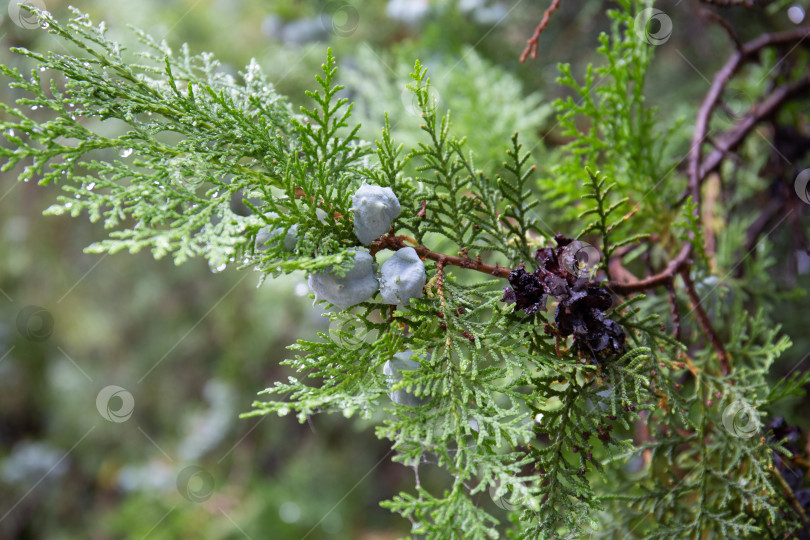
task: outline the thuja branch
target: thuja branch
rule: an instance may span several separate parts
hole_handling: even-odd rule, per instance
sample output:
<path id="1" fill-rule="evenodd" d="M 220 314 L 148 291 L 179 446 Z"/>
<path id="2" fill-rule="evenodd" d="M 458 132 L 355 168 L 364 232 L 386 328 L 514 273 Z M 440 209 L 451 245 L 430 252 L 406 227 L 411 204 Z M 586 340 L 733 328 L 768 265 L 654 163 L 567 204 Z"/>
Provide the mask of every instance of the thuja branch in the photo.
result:
<path id="1" fill-rule="evenodd" d="M 715 150 L 703 159 L 702 146 L 707 139 L 710 118 L 720 103 L 723 90 L 744 64 L 757 58 L 758 54 L 767 47 L 794 43 L 798 46 L 810 35 L 810 28 L 801 28 L 776 34 L 767 34 L 747 43 L 737 50 L 717 74 L 698 112 L 687 167 L 688 183 L 686 191 L 679 201 L 683 202 L 690 194 L 698 212 L 701 200 L 700 185 L 710 173 L 716 171 L 730 152 L 737 148 L 759 122 L 771 116 L 786 102 L 802 90 L 810 87 L 810 75 L 792 83 L 777 87 L 760 104 L 756 105 L 726 134 L 715 141 Z M 692 249 L 692 243 L 687 240 L 678 254 L 663 271 L 638 281 L 626 283 L 610 282 L 605 286 L 618 295 L 640 292 L 671 284 L 676 275 L 689 266 Z"/>
<path id="2" fill-rule="evenodd" d="M 729 130 L 713 140 L 709 139 L 711 117 L 722 102 L 722 95 L 729 83 L 745 64 L 758 60 L 761 52 L 768 47 L 792 47 L 776 61 L 781 62 L 798 46 L 809 44 L 806 40 L 810 35 L 810 28 L 805 27 L 773 34 L 766 34 L 745 44 L 741 44 L 715 76 L 711 86 L 698 112 L 687 164 L 688 186 L 678 202 L 683 202 L 690 195 L 695 205 L 695 216 L 700 219 L 701 183 L 712 173 L 718 170 L 722 164 L 745 140 L 759 123 L 770 118 L 785 104 L 791 100 L 803 95 L 810 86 L 810 75 L 805 75 L 794 81 L 772 85 L 772 90 L 757 103 Z M 616 294 L 624 295 L 642 292 L 660 287 L 665 287 L 671 296 L 676 276 L 681 275 L 684 281 L 686 291 L 701 327 L 717 353 L 721 370 L 725 375 L 730 371 L 729 358 L 708 317 L 700 304 L 700 300 L 689 275 L 695 239 L 692 232 L 677 254 L 663 270 L 640 280 L 628 280 L 629 272 L 622 273 L 622 281 L 610 281 L 604 286 Z M 703 144 L 710 142 L 715 147 L 706 157 L 703 153 Z"/>

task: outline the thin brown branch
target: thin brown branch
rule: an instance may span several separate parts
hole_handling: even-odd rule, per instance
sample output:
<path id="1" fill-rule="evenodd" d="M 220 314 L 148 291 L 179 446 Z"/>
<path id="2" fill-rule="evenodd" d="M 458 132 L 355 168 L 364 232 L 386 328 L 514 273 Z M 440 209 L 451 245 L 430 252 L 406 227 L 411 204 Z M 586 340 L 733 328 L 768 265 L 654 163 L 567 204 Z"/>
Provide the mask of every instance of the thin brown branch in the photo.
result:
<path id="1" fill-rule="evenodd" d="M 672 319 L 674 328 L 673 330 L 673 334 L 676 340 L 681 341 L 680 332 L 680 316 L 677 303 L 677 297 L 673 282 L 668 282 L 665 286 L 668 293 L 670 305 L 670 312 Z"/>
<path id="2" fill-rule="evenodd" d="M 753 130 L 756 125 L 772 116 L 782 105 L 796 95 L 810 89 L 810 74 L 792 83 L 782 85 L 776 88 L 761 102 L 752 106 L 746 115 L 728 132 L 721 137 L 717 139 L 714 150 L 702 161 L 700 167 L 694 171 L 696 182 L 700 183 L 710 174 L 718 169 L 726 155 L 737 148 Z"/>
<path id="3" fill-rule="evenodd" d="M 440 304 L 441 308 L 440 317 L 444 317 L 447 311 L 444 293 L 444 267 L 447 262 L 447 258 L 440 254 L 437 264 L 437 276 L 436 281 L 438 294 L 440 299 Z M 449 332 L 448 333 L 446 324 L 442 323 L 446 333 L 445 343 L 447 348 L 451 349 L 451 338 Z"/>
<path id="4" fill-rule="evenodd" d="M 691 252 L 691 243 L 686 242 L 676 257 L 672 259 L 664 270 L 647 278 L 635 282 L 627 283 L 620 283 L 612 281 L 606 283 L 605 287 L 617 295 L 624 295 L 641 292 L 671 283 L 676 275 L 689 265 Z"/>
<path id="5" fill-rule="evenodd" d="M 760 52 L 765 48 L 793 43 L 797 46 L 801 44 L 810 45 L 807 39 L 810 35 L 810 26 L 773 34 L 765 34 L 744 44 L 736 50 L 715 76 L 708 92 L 698 112 L 687 164 L 688 188 L 679 201 L 681 203 L 691 193 L 699 207 L 699 185 L 709 174 L 717 169 L 727 154 L 739 146 L 757 124 L 770 116 L 789 98 L 801 90 L 810 87 L 810 75 L 791 84 L 778 87 L 761 103 L 753 106 L 745 116 L 728 132 L 716 142 L 714 151 L 703 160 L 702 146 L 708 135 L 711 116 L 720 105 L 723 92 L 735 74 L 747 63 L 757 59 Z"/>
<path id="6" fill-rule="evenodd" d="M 771 465 L 769 469 L 772 474 L 779 483 L 783 489 L 783 493 L 790 503 L 793 508 L 799 515 L 806 527 L 810 527 L 810 521 L 802 506 L 796 498 L 794 492 L 784 479 L 779 471 Z"/>
<path id="7" fill-rule="evenodd" d="M 752 8 L 760 6 L 769 2 L 759 2 L 756 0 L 701 0 L 701 2 L 723 8 L 742 6 L 740 7 Z"/>
<path id="8" fill-rule="evenodd" d="M 724 347 L 701 304 L 701 300 L 696 291 L 694 284 L 687 269 L 680 272 L 685 288 L 700 325 L 716 352 L 722 373 L 727 376 L 730 372 L 729 356 Z"/>
<path id="9" fill-rule="evenodd" d="M 758 123 L 774 114 L 782 104 L 799 92 L 810 87 L 810 75 L 790 84 L 777 87 L 760 103 L 754 105 L 738 124 L 714 143 L 715 149 L 704 161 L 702 147 L 708 135 L 710 118 L 715 110 L 721 103 L 721 96 L 727 84 L 745 62 L 756 57 L 762 49 L 771 46 L 793 43 L 797 46 L 810 36 L 810 28 L 801 28 L 777 34 L 767 34 L 741 46 L 717 74 L 698 113 L 687 166 L 688 182 L 687 190 L 681 201 L 691 194 L 696 206 L 696 216 L 701 218 L 701 197 L 700 188 L 702 181 L 719 167 L 722 162 L 751 132 Z M 663 271 L 638 281 L 627 283 L 612 281 L 605 286 L 615 294 L 622 295 L 640 292 L 662 286 L 671 288 L 676 275 L 681 274 L 686 285 L 687 292 L 697 314 L 700 323 L 716 351 L 724 374 L 729 372 L 728 357 L 701 305 L 688 274 L 694 238 L 690 238 L 684 243 L 679 253 Z"/>
<path id="10" fill-rule="evenodd" d="M 481 262 L 480 257 L 474 259 L 468 256 L 455 256 L 447 255 L 435 252 L 423 245 L 414 245 L 412 246 L 420 257 L 441 263 L 442 267 L 446 265 L 451 265 L 473 270 L 488 274 L 494 276 L 504 278 L 508 277 L 511 269 L 497 265 L 493 265 Z M 380 238 L 373 243 L 370 249 L 372 255 L 384 249 L 389 249 L 393 251 L 406 247 L 405 240 L 411 240 L 403 236 L 388 235 Z"/>
<path id="11" fill-rule="evenodd" d="M 538 42 L 540 35 L 547 26 L 550 20 L 551 15 L 559 8 L 560 0 L 552 0 L 551 4 L 544 13 L 541 21 L 535 29 L 534 33 L 527 41 L 526 47 L 521 55 L 520 60 L 522 64 L 526 59 L 530 54 L 532 59 L 535 59 L 538 51 Z"/>
<path id="12" fill-rule="evenodd" d="M 423 220 L 426 216 L 427 206 L 427 201 L 425 200 L 421 200 L 420 205 L 421 203 L 421 210 L 417 213 L 417 217 Z"/>
<path id="13" fill-rule="evenodd" d="M 699 13 L 702 16 L 718 24 L 726 33 L 733 42 L 738 50 L 742 49 L 743 45 L 736 33 L 729 23 L 720 15 L 712 11 L 705 9 L 701 9 Z"/>

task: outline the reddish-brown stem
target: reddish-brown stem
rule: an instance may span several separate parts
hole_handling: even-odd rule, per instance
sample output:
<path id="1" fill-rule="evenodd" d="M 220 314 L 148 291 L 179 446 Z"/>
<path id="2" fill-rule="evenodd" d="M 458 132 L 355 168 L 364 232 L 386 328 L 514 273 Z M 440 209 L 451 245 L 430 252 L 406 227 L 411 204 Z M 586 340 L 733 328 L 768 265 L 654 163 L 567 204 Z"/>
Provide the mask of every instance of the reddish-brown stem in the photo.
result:
<path id="1" fill-rule="evenodd" d="M 510 275 L 511 269 L 497 265 L 492 265 L 484 263 L 478 258 L 474 259 L 468 256 L 455 256 L 447 255 L 435 252 L 423 245 L 412 246 L 420 257 L 435 261 L 443 266 L 448 264 L 489 274 L 497 277 L 506 278 Z M 369 251 L 373 254 L 384 249 L 389 249 L 393 251 L 406 247 L 405 242 L 407 237 L 399 236 L 389 235 L 382 237 L 375 241 Z"/>
<path id="2" fill-rule="evenodd" d="M 605 283 L 605 287 L 617 295 L 623 295 L 641 292 L 671 283 L 675 276 L 690 264 L 691 244 L 686 242 L 679 253 L 667 266 L 663 271 L 644 279 L 629 283 L 618 283 L 613 281 Z"/>
<path id="3" fill-rule="evenodd" d="M 447 311 L 444 293 L 444 282 L 443 284 L 444 275 L 443 271 L 447 260 L 445 256 L 440 255 L 437 264 L 437 289 L 440 300 L 441 312 L 443 318 L 446 311 Z M 449 332 L 448 333 L 446 324 L 443 328 L 446 330 L 446 338 L 445 342 L 448 349 L 451 347 L 451 340 Z"/>
<path id="4" fill-rule="evenodd" d="M 550 20 L 551 15 L 559 8 L 560 0 L 552 0 L 551 5 L 546 9 L 540 22 L 536 28 L 533 34 L 527 41 L 526 47 L 521 55 L 520 60 L 522 64 L 526 59 L 530 54 L 532 59 L 535 59 L 538 51 L 538 42 L 540 35 L 547 26 Z"/>
<path id="5" fill-rule="evenodd" d="M 417 217 L 423 220 L 426 216 L 427 205 L 427 201 L 425 200 L 421 200 L 421 210 L 417 213 Z"/>

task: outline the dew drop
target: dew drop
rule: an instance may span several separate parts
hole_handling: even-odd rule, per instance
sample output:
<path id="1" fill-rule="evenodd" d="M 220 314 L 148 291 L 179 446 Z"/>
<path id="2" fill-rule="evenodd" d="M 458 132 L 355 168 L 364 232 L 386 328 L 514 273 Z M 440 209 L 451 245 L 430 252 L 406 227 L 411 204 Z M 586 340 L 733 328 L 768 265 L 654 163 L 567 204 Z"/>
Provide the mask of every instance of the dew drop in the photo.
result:
<path id="1" fill-rule="evenodd" d="M 126 158 L 132 155 L 133 151 L 133 149 L 132 148 L 129 148 L 125 149 L 120 152 L 120 156 L 123 158 Z"/>
<path id="2" fill-rule="evenodd" d="M 805 16 L 805 11 L 800 5 L 796 4 L 797 5 L 793 5 L 788 9 L 787 14 L 791 22 L 798 25 L 804 20 Z"/>

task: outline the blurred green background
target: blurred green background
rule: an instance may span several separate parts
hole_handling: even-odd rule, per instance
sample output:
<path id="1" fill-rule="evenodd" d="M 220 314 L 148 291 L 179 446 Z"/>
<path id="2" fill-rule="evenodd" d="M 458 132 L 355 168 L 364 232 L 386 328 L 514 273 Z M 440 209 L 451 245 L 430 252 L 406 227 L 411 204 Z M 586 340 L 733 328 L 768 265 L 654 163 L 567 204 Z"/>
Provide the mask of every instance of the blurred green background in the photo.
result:
<path id="1" fill-rule="evenodd" d="M 372 423 L 323 414 L 302 425 L 292 417 L 239 420 L 260 390 L 289 375 L 279 364 L 297 337 L 311 338 L 328 325 L 313 306 L 302 274 L 267 282 L 257 289 L 258 273 L 230 269 L 214 274 L 202 259 L 177 268 L 168 260 L 155 261 L 147 254 L 104 256 L 84 254 L 82 248 L 106 235 L 99 223 L 40 215 L 54 200 L 59 189 L 15 182 L 16 170 L 0 175 L 0 538 L 161 538 L 386 539 L 407 535 L 408 524 L 377 505 L 412 485 L 412 472 L 390 461 L 389 444 L 374 437 Z M 388 111 L 399 142 L 412 143 L 420 134 L 409 93 L 404 93 L 408 70 L 418 57 L 428 66 L 442 107 L 451 107 L 456 131 L 466 136 L 482 167 L 496 170 L 511 133 L 518 129 L 541 168 L 552 163 L 563 139 L 556 131 L 550 102 L 564 94 L 554 83 L 558 62 L 572 62 L 576 74 L 594 59 L 598 33 L 608 28 L 604 2 L 564 3 L 541 39 L 538 59 L 521 65 L 517 59 L 547 3 L 471 0 L 399 0 L 368 2 L 193 0 L 75 0 L 74 5 L 108 26 L 111 36 L 136 50 L 131 24 L 176 47 L 187 41 L 194 51 L 211 51 L 234 73 L 254 56 L 282 93 L 300 105 L 329 46 L 333 47 L 365 138 L 374 140 Z M 683 115 L 687 132 L 710 75 L 726 59 L 728 39 L 683 5 L 659 4 L 673 19 L 675 31 L 668 47 L 659 47 L 647 91 L 669 120 Z M 3 3 L 0 18 L 0 63 L 22 65 L 9 46 L 62 52 L 64 46 L 44 31 L 23 29 L 12 22 Z M 779 314 L 797 345 L 782 361 L 782 374 L 798 363 L 808 349 L 805 313 L 791 301 Z M 745 35 L 755 36 L 761 28 L 791 24 L 781 11 L 768 18 L 734 11 L 728 13 Z M 67 18 L 67 2 L 48 0 L 44 3 L 56 18 Z M 808 283 L 785 264 L 778 268 L 777 278 Z M 110 403 L 96 404 L 100 391 L 112 385 L 105 395 Z M 3 100 L 18 97 L 3 84 Z"/>

